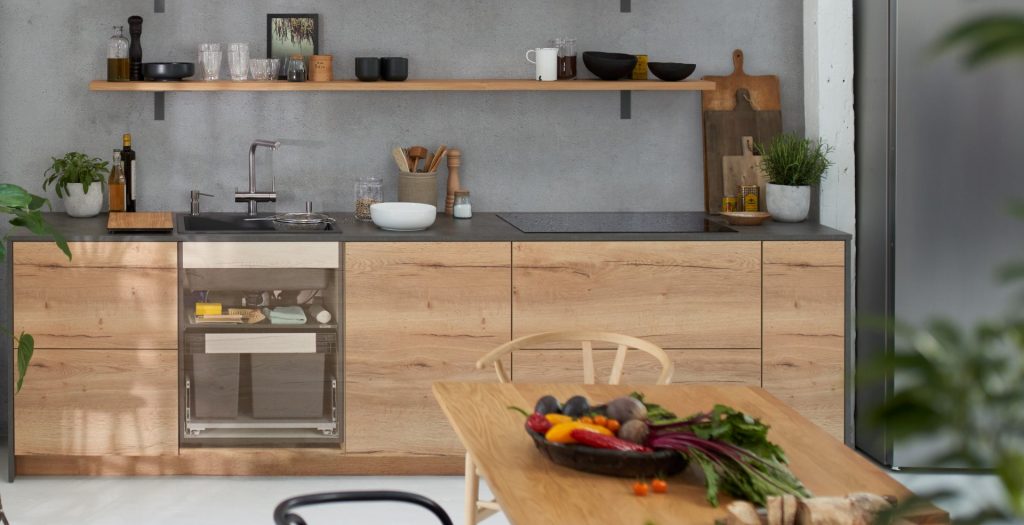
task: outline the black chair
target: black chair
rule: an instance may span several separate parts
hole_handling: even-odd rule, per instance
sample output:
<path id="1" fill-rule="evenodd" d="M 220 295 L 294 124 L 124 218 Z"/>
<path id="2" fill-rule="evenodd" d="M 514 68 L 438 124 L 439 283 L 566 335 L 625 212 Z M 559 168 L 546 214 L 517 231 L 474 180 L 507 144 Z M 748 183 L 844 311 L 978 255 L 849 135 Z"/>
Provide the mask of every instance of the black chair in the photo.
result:
<path id="1" fill-rule="evenodd" d="M 408 503 L 420 506 L 432 512 L 443 525 L 452 525 L 451 519 L 441 506 L 432 500 L 421 495 L 399 491 L 347 491 L 304 495 L 288 499 L 279 504 L 274 511 L 274 520 L 276 525 L 307 525 L 303 518 L 291 511 L 299 507 L 328 503 L 349 502 L 369 502 L 390 501 Z"/>

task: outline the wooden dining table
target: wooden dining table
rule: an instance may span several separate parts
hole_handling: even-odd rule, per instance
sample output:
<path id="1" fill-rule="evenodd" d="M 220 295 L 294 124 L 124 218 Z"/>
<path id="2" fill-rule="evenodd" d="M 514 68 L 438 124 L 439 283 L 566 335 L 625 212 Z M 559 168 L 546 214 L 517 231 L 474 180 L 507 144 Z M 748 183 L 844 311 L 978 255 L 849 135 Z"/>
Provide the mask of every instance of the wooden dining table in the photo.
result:
<path id="1" fill-rule="evenodd" d="M 767 437 L 785 450 L 791 469 L 814 496 L 842 496 L 856 492 L 868 492 L 905 499 L 912 493 L 878 467 L 763 390 L 755 387 L 688 385 L 646 386 L 610 385 L 458 383 L 442 382 L 433 384 L 434 394 L 459 438 L 468 451 L 510 522 L 516 525 L 546 524 L 555 525 L 593 524 L 638 525 L 710 524 L 726 515 L 724 508 L 732 499 L 723 494 L 717 509 L 706 502 L 704 486 L 694 468 L 669 479 L 669 493 L 635 497 L 631 485 L 637 480 L 594 475 L 556 465 L 538 451 L 525 430 L 523 416 L 507 407 L 514 406 L 531 411 L 537 399 L 550 393 L 563 402 L 574 395 L 583 395 L 596 405 L 636 391 L 643 392 L 648 403 L 656 403 L 682 416 L 709 410 L 716 404 L 724 404 L 760 419 L 771 427 Z M 929 505 L 914 511 L 907 519 L 914 523 L 949 523 L 948 513 Z"/>

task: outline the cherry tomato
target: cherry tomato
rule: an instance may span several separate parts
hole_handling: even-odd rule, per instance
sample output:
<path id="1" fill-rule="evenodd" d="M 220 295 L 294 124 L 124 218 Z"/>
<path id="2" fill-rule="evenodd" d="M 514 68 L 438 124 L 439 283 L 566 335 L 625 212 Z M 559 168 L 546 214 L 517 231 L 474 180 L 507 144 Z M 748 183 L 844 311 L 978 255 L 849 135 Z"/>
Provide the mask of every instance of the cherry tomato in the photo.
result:
<path id="1" fill-rule="evenodd" d="M 579 418 L 579 422 L 586 424 L 594 424 L 594 419 L 589 416 L 581 416 L 583 417 Z"/>
<path id="2" fill-rule="evenodd" d="M 606 426 L 608 421 L 607 417 L 602 415 L 598 415 L 593 417 L 594 424 L 596 424 L 602 426 Z"/>
<path id="3" fill-rule="evenodd" d="M 633 492 L 635 496 L 648 496 L 649 486 L 646 482 L 638 481 L 632 485 Z"/>
<path id="4" fill-rule="evenodd" d="M 668 485 L 666 480 L 662 479 L 656 479 L 651 482 L 651 486 L 652 490 L 656 493 L 666 493 L 668 489 Z"/>
<path id="5" fill-rule="evenodd" d="M 604 426 L 613 432 L 617 432 L 621 426 L 620 422 L 615 419 L 608 419 Z"/>

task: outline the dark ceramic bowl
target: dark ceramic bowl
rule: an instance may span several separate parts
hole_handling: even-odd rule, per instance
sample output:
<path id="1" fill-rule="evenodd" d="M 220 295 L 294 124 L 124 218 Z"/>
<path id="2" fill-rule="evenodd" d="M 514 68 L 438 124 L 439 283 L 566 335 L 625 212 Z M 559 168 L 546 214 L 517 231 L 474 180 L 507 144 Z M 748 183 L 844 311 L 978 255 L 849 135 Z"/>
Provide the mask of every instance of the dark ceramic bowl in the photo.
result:
<path id="1" fill-rule="evenodd" d="M 589 51 L 582 54 L 584 64 L 589 71 L 598 77 L 603 80 L 617 80 L 629 76 L 633 70 L 637 62 L 636 56 L 627 54 L 598 52 Z"/>
<path id="2" fill-rule="evenodd" d="M 380 80 L 381 76 L 380 59 L 376 57 L 357 57 L 355 60 L 355 75 L 360 81 L 371 82 Z"/>
<path id="3" fill-rule="evenodd" d="M 384 57 L 380 59 L 381 78 L 386 81 L 405 81 L 409 75 L 409 62 L 407 58 L 401 57 Z"/>
<path id="4" fill-rule="evenodd" d="M 649 62 L 648 67 L 653 74 L 658 78 L 664 81 L 680 81 L 690 76 L 696 70 L 696 64 L 665 62 Z"/>
<path id="5" fill-rule="evenodd" d="M 538 450 L 556 464 L 588 473 L 627 478 L 652 478 L 675 475 L 683 471 L 689 462 L 678 453 L 670 450 L 659 450 L 647 453 L 616 451 L 569 444 L 559 444 L 548 441 L 543 435 L 527 429 Z"/>
<path id="6" fill-rule="evenodd" d="M 143 63 L 143 75 L 146 80 L 165 81 L 176 81 L 193 76 L 195 73 L 195 64 L 188 62 L 156 62 L 152 63 Z"/>

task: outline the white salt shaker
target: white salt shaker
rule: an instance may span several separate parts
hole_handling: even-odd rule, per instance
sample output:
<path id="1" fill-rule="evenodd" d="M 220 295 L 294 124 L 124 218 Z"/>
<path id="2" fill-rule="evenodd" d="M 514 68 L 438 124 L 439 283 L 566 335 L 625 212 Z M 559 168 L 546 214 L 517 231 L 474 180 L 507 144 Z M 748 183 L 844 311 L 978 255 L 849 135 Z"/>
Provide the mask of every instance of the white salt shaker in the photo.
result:
<path id="1" fill-rule="evenodd" d="M 454 196 L 453 217 L 460 219 L 468 219 L 472 217 L 472 209 L 470 201 L 470 191 L 455 191 Z"/>

